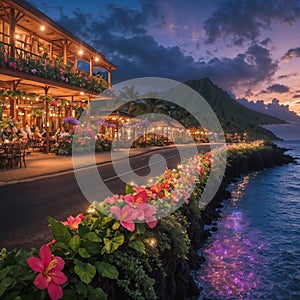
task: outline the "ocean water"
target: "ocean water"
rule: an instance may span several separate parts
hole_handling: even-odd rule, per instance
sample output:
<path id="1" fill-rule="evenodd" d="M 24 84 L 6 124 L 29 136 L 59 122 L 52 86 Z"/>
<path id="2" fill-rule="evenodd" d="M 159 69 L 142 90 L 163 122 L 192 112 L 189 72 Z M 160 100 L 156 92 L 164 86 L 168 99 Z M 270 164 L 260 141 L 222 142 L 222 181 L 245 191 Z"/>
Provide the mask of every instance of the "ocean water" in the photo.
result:
<path id="1" fill-rule="evenodd" d="M 204 289 L 199 299 L 227 300 L 242 299 L 295 300 L 300 299 L 300 164 L 291 164 L 268 169 L 242 177 L 239 182 L 230 186 L 232 198 L 224 203 L 221 218 L 218 222 L 218 229 L 208 240 L 204 248 L 200 250 L 206 261 L 202 267 L 195 275 L 196 281 Z M 291 149 L 288 153 L 300 159 L 300 141 L 277 142 L 279 146 Z"/>

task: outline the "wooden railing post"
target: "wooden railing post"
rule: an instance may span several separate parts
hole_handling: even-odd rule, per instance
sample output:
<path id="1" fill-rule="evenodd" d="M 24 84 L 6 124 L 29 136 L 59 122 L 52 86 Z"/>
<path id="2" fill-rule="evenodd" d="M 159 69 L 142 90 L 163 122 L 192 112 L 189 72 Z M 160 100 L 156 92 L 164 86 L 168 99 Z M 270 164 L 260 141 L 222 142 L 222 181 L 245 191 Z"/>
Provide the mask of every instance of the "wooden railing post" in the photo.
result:
<path id="1" fill-rule="evenodd" d="M 11 8 L 10 11 L 10 17 L 9 30 L 10 46 L 11 44 L 10 53 L 10 57 L 13 58 L 15 57 L 15 29 L 16 23 L 15 12 L 14 8 Z"/>

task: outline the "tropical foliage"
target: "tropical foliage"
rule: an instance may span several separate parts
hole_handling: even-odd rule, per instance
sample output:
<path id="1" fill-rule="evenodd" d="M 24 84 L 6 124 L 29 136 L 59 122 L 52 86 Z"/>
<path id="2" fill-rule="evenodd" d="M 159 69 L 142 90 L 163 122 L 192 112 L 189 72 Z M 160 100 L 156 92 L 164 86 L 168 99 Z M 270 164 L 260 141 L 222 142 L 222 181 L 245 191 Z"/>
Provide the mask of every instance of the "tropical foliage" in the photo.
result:
<path id="1" fill-rule="evenodd" d="M 3 248 L 0 254 L 0 299 L 53 299 L 108 299 L 114 295 L 121 299 L 157 299 L 154 276 L 155 272 L 160 272 L 166 276 L 162 257 L 174 256 L 182 260 L 186 259 L 190 246 L 190 240 L 188 235 L 189 219 L 195 216 L 201 216 L 198 200 L 202 192 L 215 156 L 211 152 L 194 157 L 174 170 L 167 170 L 151 184 L 147 186 L 127 186 L 125 195 L 115 195 L 100 202 L 94 202 L 86 215 L 80 214 L 74 217 L 70 216 L 63 222 L 48 218 L 54 239 L 47 244 L 41 246 L 40 250 L 33 249 L 28 252 L 21 250 L 8 251 Z M 263 146 L 262 140 L 251 144 L 242 144 L 231 146 L 228 151 L 232 154 L 243 155 L 243 151 L 252 151 Z M 168 214 L 174 203 L 186 202 L 187 206 Z M 190 195 L 186 193 L 186 187 L 193 179 L 196 183 L 195 188 Z M 158 213 L 165 210 L 169 216 L 158 220 Z"/>

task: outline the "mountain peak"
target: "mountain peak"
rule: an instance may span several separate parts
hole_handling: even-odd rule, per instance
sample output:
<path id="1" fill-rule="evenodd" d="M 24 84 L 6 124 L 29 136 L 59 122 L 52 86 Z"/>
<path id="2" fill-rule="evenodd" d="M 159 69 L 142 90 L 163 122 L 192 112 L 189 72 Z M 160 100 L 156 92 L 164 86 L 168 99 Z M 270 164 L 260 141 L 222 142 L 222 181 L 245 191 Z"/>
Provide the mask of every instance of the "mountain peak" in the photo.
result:
<path id="1" fill-rule="evenodd" d="M 241 133 L 245 131 L 254 136 L 259 137 L 263 137 L 276 138 L 273 134 L 260 126 L 262 124 L 280 124 L 285 122 L 275 117 L 258 112 L 247 108 L 233 99 L 232 99 L 230 95 L 220 88 L 207 77 L 196 80 L 190 80 L 184 83 L 192 88 L 204 97 L 204 98 L 212 108 L 216 114 L 225 132 L 233 133 L 237 132 Z"/>

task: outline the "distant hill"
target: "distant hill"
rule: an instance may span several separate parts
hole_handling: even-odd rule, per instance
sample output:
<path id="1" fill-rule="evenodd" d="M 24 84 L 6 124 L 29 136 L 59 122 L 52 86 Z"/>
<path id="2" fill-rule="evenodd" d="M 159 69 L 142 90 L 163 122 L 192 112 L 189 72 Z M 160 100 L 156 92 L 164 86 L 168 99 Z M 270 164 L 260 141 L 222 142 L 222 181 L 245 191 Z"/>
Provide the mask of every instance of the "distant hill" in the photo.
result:
<path id="1" fill-rule="evenodd" d="M 267 137 L 274 139 L 275 137 L 273 133 L 261 127 L 260 125 L 275 124 L 282 124 L 287 122 L 275 117 L 252 110 L 244 106 L 233 99 L 223 90 L 216 85 L 208 78 L 205 78 L 197 80 L 190 80 L 184 83 L 202 95 L 209 104 L 216 114 L 224 130 L 225 131 L 231 133 L 237 132 L 241 133 L 245 131 L 255 137 Z"/>

